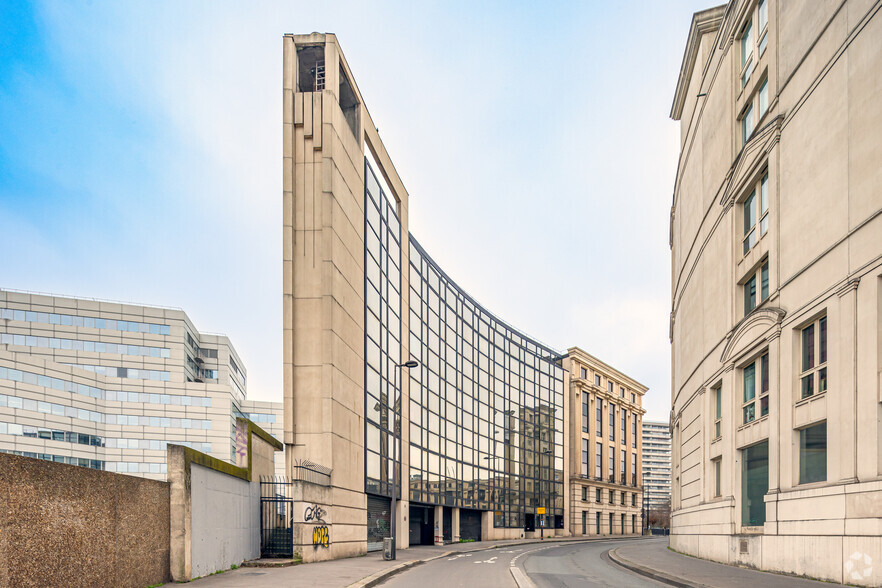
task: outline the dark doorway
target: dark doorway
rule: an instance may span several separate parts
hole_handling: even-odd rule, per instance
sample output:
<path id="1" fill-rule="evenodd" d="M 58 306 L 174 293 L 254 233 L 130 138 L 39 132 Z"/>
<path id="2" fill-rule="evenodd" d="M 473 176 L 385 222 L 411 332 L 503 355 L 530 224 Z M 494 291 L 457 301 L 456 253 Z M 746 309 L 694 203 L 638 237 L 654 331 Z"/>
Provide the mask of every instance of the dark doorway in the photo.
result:
<path id="1" fill-rule="evenodd" d="M 460 538 L 464 540 L 481 541 L 481 511 L 466 509 L 460 509 Z"/>
<path id="2" fill-rule="evenodd" d="M 434 540 L 433 534 L 434 526 L 434 507 L 430 506 L 411 504 L 409 510 L 409 542 L 411 546 L 418 545 L 434 545 Z"/>
<path id="3" fill-rule="evenodd" d="M 525 513 L 525 523 L 524 528 L 525 532 L 535 532 L 535 515 L 531 513 Z"/>
<path id="4" fill-rule="evenodd" d="M 443 515 L 443 527 L 442 531 L 443 535 L 443 541 L 446 543 L 452 542 L 452 508 L 444 508 Z"/>

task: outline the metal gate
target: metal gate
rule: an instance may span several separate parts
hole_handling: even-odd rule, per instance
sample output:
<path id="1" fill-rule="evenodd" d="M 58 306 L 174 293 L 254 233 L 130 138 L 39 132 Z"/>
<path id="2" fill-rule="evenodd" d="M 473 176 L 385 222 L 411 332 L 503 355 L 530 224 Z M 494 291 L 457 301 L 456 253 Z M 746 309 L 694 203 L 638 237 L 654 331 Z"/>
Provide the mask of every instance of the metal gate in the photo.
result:
<path id="1" fill-rule="evenodd" d="M 391 536 L 391 498 L 367 495 L 367 551 L 378 551 L 383 549 L 383 538 Z"/>
<path id="2" fill-rule="evenodd" d="M 292 482 L 283 476 L 261 476 L 260 485 L 261 547 L 261 557 L 293 557 L 293 513 Z"/>

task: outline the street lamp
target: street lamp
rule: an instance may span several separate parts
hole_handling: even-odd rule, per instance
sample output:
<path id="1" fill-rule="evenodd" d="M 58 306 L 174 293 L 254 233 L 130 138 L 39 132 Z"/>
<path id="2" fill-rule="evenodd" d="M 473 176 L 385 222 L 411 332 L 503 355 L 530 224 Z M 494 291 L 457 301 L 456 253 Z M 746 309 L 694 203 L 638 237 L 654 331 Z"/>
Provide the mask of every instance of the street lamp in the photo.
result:
<path id="1" fill-rule="evenodd" d="M 546 518 L 547 516 L 545 512 L 542 513 L 542 518 L 540 521 L 540 540 L 544 540 L 544 530 Z M 542 461 L 540 456 L 539 471 L 540 475 L 539 484 L 539 489 L 541 494 L 542 486 Z M 554 452 L 550 449 L 546 449 L 541 451 L 541 455 L 549 455 Z M 556 492 L 552 492 L 552 496 L 556 495 Z M 540 504 L 542 501 L 540 495 Z"/>
<path id="2" fill-rule="evenodd" d="M 645 468 L 642 472 L 642 477 L 643 489 L 642 496 L 642 511 L 641 515 L 642 519 L 642 529 L 644 533 L 648 526 L 647 498 L 646 477 L 646 472 Z"/>
<path id="3" fill-rule="evenodd" d="M 397 517 L 398 473 L 398 451 L 400 443 L 400 420 L 399 413 L 401 410 L 400 400 L 401 396 L 399 389 L 399 375 L 402 368 L 410 369 L 420 366 L 416 360 L 411 359 L 401 364 L 396 364 L 395 377 L 394 393 L 397 397 L 393 404 L 393 408 L 398 403 L 398 410 L 394 412 L 393 423 L 393 480 L 391 517 L 392 517 L 390 528 L 392 541 L 391 560 L 396 560 L 397 534 L 396 536 Z"/>

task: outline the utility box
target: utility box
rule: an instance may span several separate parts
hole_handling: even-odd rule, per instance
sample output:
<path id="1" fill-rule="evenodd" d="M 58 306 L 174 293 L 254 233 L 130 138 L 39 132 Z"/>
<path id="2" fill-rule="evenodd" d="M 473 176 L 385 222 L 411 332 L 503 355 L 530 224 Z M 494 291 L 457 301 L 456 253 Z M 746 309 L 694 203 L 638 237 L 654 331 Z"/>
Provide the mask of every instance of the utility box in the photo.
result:
<path id="1" fill-rule="evenodd" d="M 383 556 L 384 560 L 394 560 L 393 546 L 394 539 L 390 537 L 383 538 Z"/>

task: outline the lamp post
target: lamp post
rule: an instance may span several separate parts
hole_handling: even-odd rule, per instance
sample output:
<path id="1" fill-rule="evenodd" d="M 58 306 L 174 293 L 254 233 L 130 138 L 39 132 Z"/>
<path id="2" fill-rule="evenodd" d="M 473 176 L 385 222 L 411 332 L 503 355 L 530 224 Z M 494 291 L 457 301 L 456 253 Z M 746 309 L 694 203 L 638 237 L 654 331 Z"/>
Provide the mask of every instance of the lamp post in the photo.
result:
<path id="1" fill-rule="evenodd" d="M 539 469 L 540 475 L 539 488 L 541 494 L 542 486 L 542 460 L 541 455 L 549 455 L 554 452 L 550 449 L 546 449 L 541 451 Z M 540 540 L 544 540 L 544 525 L 547 515 L 543 510 L 542 517 L 540 520 Z M 540 495 L 540 504 L 542 501 Z"/>
<path id="2" fill-rule="evenodd" d="M 418 362 L 412 359 L 400 364 L 396 364 L 394 393 L 397 397 L 393 403 L 393 461 L 392 465 L 393 471 L 393 481 L 391 511 L 391 522 L 390 527 L 392 542 L 391 559 L 396 560 L 397 537 L 396 533 L 397 521 L 397 497 L 399 486 L 397 472 L 398 474 L 398 451 L 400 443 L 400 420 L 399 413 L 401 409 L 399 385 L 401 367 L 411 369 L 419 366 Z M 395 404 L 398 404 L 398 411 L 394 410 Z"/>
<path id="3" fill-rule="evenodd" d="M 647 498 L 646 479 L 646 473 L 645 468 L 642 473 L 643 492 L 642 495 L 642 511 L 641 515 L 642 519 L 642 529 L 644 533 L 648 526 Z"/>

